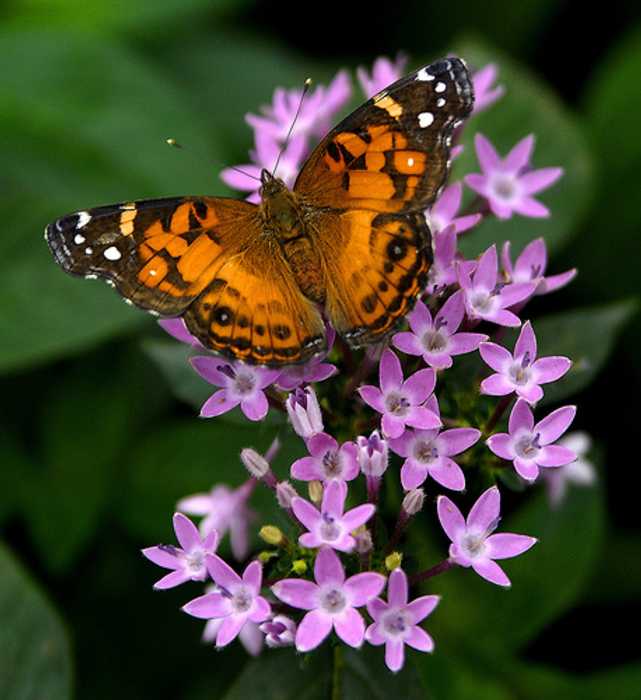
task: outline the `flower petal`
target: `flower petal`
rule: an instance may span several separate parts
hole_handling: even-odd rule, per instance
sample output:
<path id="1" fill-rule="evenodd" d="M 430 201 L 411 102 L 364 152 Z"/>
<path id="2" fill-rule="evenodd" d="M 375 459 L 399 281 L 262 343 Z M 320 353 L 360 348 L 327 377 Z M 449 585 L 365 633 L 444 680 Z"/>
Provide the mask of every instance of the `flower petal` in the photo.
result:
<path id="1" fill-rule="evenodd" d="M 242 577 L 243 582 L 253 590 L 257 594 L 259 593 L 262 583 L 262 565 L 257 561 L 251 561 L 246 568 Z"/>
<path id="2" fill-rule="evenodd" d="M 461 332 L 463 333 L 457 333 L 450 338 L 448 349 L 447 351 L 452 355 L 458 355 L 468 353 L 478 349 L 481 343 L 487 341 L 488 335 L 477 333 Z"/>
<path id="3" fill-rule="evenodd" d="M 482 381 L 480 387 L 481 393 L 493 396 L 502 396 L 510 394 L 514 391 L 514 386 L 508 381 L 504 375 L 500 374 L 493 374 Z"/>
<path id="4" fill-rule="evenodd" d="M 330 583 L 341 584 L 345 581 L 345 574 L 344 569 L 338 556 L 332 548 L 328 547 L 322 547 L 316 558 L 314 566 L 314 573 L 316 581 L 320 584 Z"/>
<path id="5" fill-rule="evenodd" d="M 235 407 L 240 403 L 239 399 L 234 397 L 225 389 L 221 389 L 215 393 L 201 406 L 200 416 L 206 418 L 218 416 L 229 411 Z"/>
<path id="6" fill-rule="evenodd" d="M 486 539 L 486 543 L 489 548 L 488 556 L 493 559 L 501 559 L 510 558 L 521 554 L 529 549 L 537 543 L 538 539 L 528 536 L 510 533 L 501 533 L 492 535 Z"/>
<path id="7" fill-rule="evenodd" d="M 480 354 L 485 363 L 491 367 L 495 372 L 502 373 L 506 371 L 513 361 L 513 356 L 507 349 L 497 344 L 490 342 L 485 342 L 480 344 L 479 349 Z"/>
<path id="8" fill-rule="evenodd" d="M 394 640 L 387 639 L 385 647 L 385 661 L 388 668 L 393 672 L 398 672 L 402 667 L 404 663 L 404 641 Z"/>
<path id="9" fill-rule="evenodd" d="M 318 522 L 322 517 L 320 513 L 311 503 L 304 499 L 299 497 L 294 497 L 292 500 L 292 509 L 298 520 L 309 530 L 313 530 Z"/>
<path id="10" fill-rule="evenodd" d="M 534 135 L 530 134 L 517 143 L 511 150 L 503 161 L 503 167 L 507 170 L 515 173 L 526 167 L 529 163 L 534 145 Z"/>
<path id="11" fill-rule="evenodd" d="M 566 406 L 555 410 L 536 424 L 535 431 L 539 433 L 540 437 L 540 443 L 544 446 L 556 441 L 568 428 L 574 419 L 576 412 L 576 406 Z"/>
<path id="12" fill-rule="evenodd" d="M 539 475 L 539 468 L 537 463 L 533 460 L 527 460 L 517 457 L 513 461 L 516 472 L 525 480 L 531 482 L 536 480 Z"/>
<path id="13" fill-rule="evenodd" d="M 401 391 L 409 398 L 412 404 L 418 405 L 423 403 L 433 391 L 436 383 L 436 374 L 433 369 L 427 368 L 416 372 L 407 379 L 402 385 Z"/>
<path id="14" fill-rule="evenodd" d="M 242 412 L 250 420 L 255 422 L 263 420 L 267 414 L 269 407 L 268 401 L 264 392 L 260 390 L 258 390 L 249 398 L 242 400 L 240 404 Z"/>
<path id="15" fill-rule="evenodd" d="M 531 324 L 528 320 L 523 325 L 515 345 L 513 358 L 518 361 L 527 354 L 529 360 L 528 364 L 531 364 L 535 360 L 537 353 L 537 348 L 536 337 Z"/>
<path id="16" fill-rule="evenodd" d="M 429 476 L 446 488 L 456 491 L 462 491 L 465 487 L 465 478 L 462 470 L 458 464 L 448 457 L 445 456 L 440 459 L 438 463 L 429 468 Z"/>
<path id="17" fill-rule="evenodd" d="M 254 600 L 254 606 L 248 617 L 250 621 L 257 624 L 266 621 L 271 615 L 271 607 L 268 601 L 263 596 L 257 596 Z"/>
<path id="18" fill-rule="evenodd" d="M 407 606 L 407 610 L 411 613 L 415 624 L 417 624 L 433 612 L 440 600 L 440 596 L 436 595 L 427 595 L 418 598 L 413 601 Z"/>
<path id="19" fill-rule="evenodd" d="M 501 164 L 501 160 L 498 154 L 488 139 L 480 133 L 475 134 L 475 149 L 479 163 L 484 173 L 497 169 Z"/>
<path id="20" fill-rule="evenodd" d="M 430 635 L 420 627 L 416 626 L 412 628 L 410 634 L 405 639 L 405 643 L 409 646 L 423 652 L 432 652 L 434 648 L 434 642 Z"/>
<path id="21" fill-rule="evenodd" d="M 230 600 L 220 593 L 208 593 L 192 600 L 183 606 L 182 610 L 192 616 L 202 619 L 220 618 L 225 617 L 231 614 L 232 608 Z"/>
<path id="22" fill-rule="evenodd" d="M 514 460 L 513 441 L 510 435 L 506 433 L 498 433 L 487 439 L 486 443 L 492 452 L 504 460 L 510 461 Z"/>
<path id="23" fill-rule="evenodd" d="M 464 297 L 463 291 L 459 290 L 450 296 L 436 316 L 435 322 L 437 326 L 442 325 L 449 336 L 454 334 L 462 322 L 465 310 Z"/>
<path id="24" fill-rule="evenodd" d="M 492 245 L 480 257 L 474 277 L 474 286 L 482 288 L 487 291 L 491 291 L 496 287 L 498 270 L 498 260 L 496 246 Z"/>
<path id="25" fill-rule="evenodd" d="M 355 648 L 361 647 L 365 634 L 365 624 L 361 615 L 353 608 L 347 608 L 343 614 L 334 618 L 334 628 L 338 636 L 347 644 Z"/>
<path id="26" fill-rule="evenodd" d="M 511 582 L 500 566 L 490 559 L 472 560 L 472 569 L 483 578 L 495 584 L 506 587 L 511 586 Z"/>
<path id="27" fill-rule="evenodd" d="M 407 491 L 417 487 L 424 483 L 428 475 L 428 470 L 426 466 L 421 465 L 413 459 L 407 459 L 404 463 L 401 469 L 401 483 L 404 489 Z"/>
<path id="28" fill-rule="evenodd" d="M 198 530 L 191 520 L 181 513 L 175 513 L 173 517 L 173 526 L 178 541 L 183 549 L 187 552 L 191 551 L 196 546 L 200 546 L 201 542 L 200 535 Z"/>
<path id="29" fill-rule="evenodd" d="M 451 500 L 445 496 L 439 496 L 437 500 L 437 512 L 440 523 L 443 529 L 452 542 L 455 542 L 466 529 L 465 521 L 461 512 Z"/>
<path id="30" fill-rule="evenodd" d="M 318 459 L 314 457 L 308 456 L 297 460 L 292 464 L 290 472 L 292 478 L 304 481 L 322 480 L 322 476 L 318 467 Z"/>
<path id="31" fill-rule="evenodd" d="M 167 574 L 153 584 L 154 590 L 165 590 L 179 585 L 191 579 L 188 573 L 184 570 L 177 570 Z"/>
<path id="32" fill-rule="evenodd" d="M 295 642 L 297 650 L 303 652 L 307 652 L 319 646 L 324 639 L 329 635 L 332 629 L 332 621 L 330 617 L 318 610 L 313 610 L 307 613 L 297 628 Z"/>
<path id="33" fill-rule="evenodd" d="M 211 577 L 217 585 L 227 590 L 231 590 L 241 583 L 241 579 L 235 571 L 217 555 L 213 554 L 206 557 L 206 565 Z"/>
<path id="34" fill-rule="evenodd" d="M 424 350 L 418 337 L 414 333 L 406 332 L 401 332 L 394 335 L 392 341 L 395 347 L 406 354 L 417 356 L 423 354 Z"/>
<path id="35" fill-rule="evenodd" d="M 142 550 L 142 554 L 149 560 L 155 564 L 164 568 L 171 569 L 176 569 L 181 565 L 181 560 L 178 556 L 179 550 L 173 546 L 161 545 L 146 548 Z"/>
<path id="36" fill-rule="evenodd" d="M 549 356 L 537 360 L 533 365 L 533 369 L 536 374 L 536 383 L 543 384 L 555 381 L 564 375 L 572 367 L 572 362 L 568 358 L 560 356 Z"/>
<path id="37" fill-rule="evenodd" d="M 514 435 L 518 430 L 526 430 L 531 433 L 534 426 L 534 419 L 533 414 L 528 404 L 528 402 L 523 399 L 518 399 L 515 404 L 510 414 L 508 427 L 510 435 Z"/>
<path id="38" fill-rule="evenodd" d="M 576 455 L 572 450 L 560 445 L 548 445 L 542 448 L 537 458 L 538 464 L 543 467 L 561 467 L 570 464 L 576 460 Z"/>
<path id="39" fill-rule="evenodd" d="M 361 526 L 371 518 L 375 511 L 375 506 L 371 504 L 363 504 L 350 510 L 342 516 L 342 522 L 349 533 Z"/>
<path id="40" fill-rule="evenodd" d="M 407 576 L 401 568 L 396 568 L 390 573 L 387 591 L 388 602 L 390 606 L 404 606 L 407 604 L 408 596 L 408 581 Z"/>
<path id="41" fill-rule="evenodd" d="M 390 391 L 397 390 L 401 385 L 403 381 L 403 375 L 400 361 L 393 351 L 386 349 L 383 353 L 380 362 L 379 370 L 380 386 L 383 393 L 387 393 Z"/>
<path id="42" fill-rule="evenodd" d="M 481 435 L 479 430 L 472 428 L 456 428 L 441 432 L 438 437 L 440 454 L 451 456 L 457 455 L 466 450 L 478 441 Z"/>
<path id="43" fill-rule="evenodd" d="M 500 493 L 497 487 L 493 486 L 488 489 L 480 496 L 472 507 L 468 515 L 466 522 L 468 529 L 472 529 L 482 532 L 489 532 L 495 528 L 498 522 L 500 511 Z"/>
<path id="44" fill-rule="evenodd" d="M 371 385 L 366 385 L 358 388 L 357 391 L 364 402 L 380 413 L 385 413 L 385 407 L 383 399 L 383 395 L 379 388 Z"/>
<path id="45" fill-rule="evenodd" d="M 275 596 L 285 603 L 293 607 L 308 610 L 312 610 L 316 608 L 318 604 L 317 596 L 318 590 L 318 586 L 313 582 L 302 579 L 283 579 L 272 585 L 271 589 Z"/>
<path id="46" fill-rule="evenodd" d="M 324 490 L 322 501 L 322 513 L 327 513 L 338 518 L 342 517 L 348 488 L 345 482 L 334 480 L 328 483 Z"/>
<path id="47" fill-rule="evenodd" d="M 225 618 L 224 619 L 218 631 L 216 639 L 216 647 L 219 648 L 226 646 L 236 638 L 246 623 L 248 617 L 246 613 L 242 615 L 231 615 Z"/>
<path id="48" fill-rule="evenodd" d="M 351 577 L 345 582 L 344 587 L 350 593 L 351 604 L 355 607 L 360 607 L 367 604 L 371 600 L 379 595 L 384 588 L 386 580 L 384 576 L 378 573 L 372 572 L 362 572 Z"/>

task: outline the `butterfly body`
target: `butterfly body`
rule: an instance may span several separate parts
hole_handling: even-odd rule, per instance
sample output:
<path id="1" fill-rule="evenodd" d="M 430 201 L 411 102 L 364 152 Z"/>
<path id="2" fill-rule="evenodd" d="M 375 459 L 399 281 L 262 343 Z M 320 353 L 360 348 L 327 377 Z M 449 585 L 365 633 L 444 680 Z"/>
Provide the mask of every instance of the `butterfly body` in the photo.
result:
<path id="1" fill-rule="evenodd" d="M 467 70 L 461 59 L 449 58 L 427 66 L 392 85 L 348 116 L 321 141 L 304 165 L 292 190 L 266 170 L 262 172 L 260 205 L 222 197 L 181 197 L 124 203 L 82 211 L 59 219 L 48 226 L 44 235 L 56 261 L 70 274 L 105 278 L 131 303 L 163 316 L 182 316 L 188 328 L 206 347 L 232 358 L 275 367 L 306 361 L 326 348 L 324 317 L 354 348 L 380 341 L 399 324 L 425 286 L 431 261 L 431 236 L 423 212 L 438 195 L 447 177 L 452 131 L 472 110 L 473 94 Z"/>

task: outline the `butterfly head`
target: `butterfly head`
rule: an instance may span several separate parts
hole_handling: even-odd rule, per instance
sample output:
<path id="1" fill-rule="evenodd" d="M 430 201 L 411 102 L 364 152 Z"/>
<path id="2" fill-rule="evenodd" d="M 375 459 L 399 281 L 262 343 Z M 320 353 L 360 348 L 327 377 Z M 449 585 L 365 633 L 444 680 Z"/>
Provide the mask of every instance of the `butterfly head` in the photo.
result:
<path id="1" fill-rule="evenodd" d="M 261 182 L 260 194 L 263 200 L 276 196 L 284 191 L 287 191 L 287 187 L 281 179 L 276 177 L 266 169 L 262 169 L 260 178 Z"/>

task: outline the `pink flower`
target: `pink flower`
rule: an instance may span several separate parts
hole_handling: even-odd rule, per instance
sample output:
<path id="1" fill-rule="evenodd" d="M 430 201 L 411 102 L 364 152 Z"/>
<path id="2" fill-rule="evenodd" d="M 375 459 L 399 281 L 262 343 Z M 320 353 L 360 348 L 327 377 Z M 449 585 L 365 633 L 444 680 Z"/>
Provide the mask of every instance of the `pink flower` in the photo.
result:
<path id="1" fill-rule="evenodd" d="M 594 464 L 586 458 L 592 443 L 590 436 L 586 432 L 577 431 L 568 434 L 559 441 L 559 445 L 572 451 L 577 455 L 577 459 L 565 466 L 554 469 L 546 470 L 542 473 L 551 506 L 557 508 L 563 503 L 569 483 L 579 486 L 590 486 L 596 481 L 596 472 Z"/>
<path id="2" fill-rule="evenodd" d="M 297 518 L 310 531 L 300 536 L 298 540 L 302 547 L 315 548 L 325 545 L 344 552 L 351 551 L 355 545 L 354 537 L 350 533 L 368 521 L 376 510 L 372 504 L 364 504 L 356 507 L 344 513 L 345 502 L 347 495 L 347 484 L 343 481 L 332 480 L 325 487 L 322 500 L 320 513 L 308 500 L 298 497 L 292 499 L 292 509 Z"/>
<path id="3" fill-rule="evenodd" d="M 475 271 L 471 276 L 463 264 L 457 266 L 459 283 L 464 293 L 465 304 L 468 316 L 472 319 L 482 319 L 504 326 L 520 326 L 520 319 L 514 314 L 508 308 L 530 297 L 535 291 L 537 284 L 533 282 L 519 283 L 504 285 L 498 284 L 498 259 L 495 244 L 482 253 Z"/>
<path id="4" fill-rule="evenodd" d="M 155 589 L 168 589 L 179 585 L 189 580 L 198 581 L 204 581 L 207 576 L 205 561 L 206 556 L 215 552 L 219 542 L 219 533 L 213 529 L 202 538 L 195 525 L 181 513 L 175 513 L 173 517 L 174 532 L 181 547 L 176 547 L 172 545 L 162 545 L 146 548 L 142 550 L 143 555 L 152 562 L 164 568 L 173 570 L 154 584 Z"/>
<path id="5" fill-rule="evenodd" d="M 537 295 L 546 294 L 564 287 L 576 276 L 578 270 L 574 268 L 566 272 L 548 277 L 544 277 L 545 270 L 547 265 L 547 254 L 545 242 L 542 237 L 529 243 L 518 257 L 513 267 L 510 255 L 510 242 L 506 241 L 503 246 L 501 254 L 501 260 L 504 274 L 507 282 L 511 283 L 530 282 L 537 282 L 537 287 L 535 293 Z"/>
<path id="6" fill-rule="evenodd" d="M 434 390 L 436 380 L 434 371 L 430 369 L 420 370 L 404 381 L 401 364 L 396 355 L 387 348 L 383 353 L 379 368 L 380 388 L 367 385 L 358 389 L 361 398 L 370 406 L 383 415 L 382 424 L 383 433 L 388 437 L 400 437 L 406 426 L 429 429 L 441 426 L 440 419 L 432 411 L 422 406 Z"/>
<path id="7" fill-rule="evenodd" d="M 327 351 L 322 355 L 314 358 L 304 364 L 287 367 L 283 370 L 276 383 L 277 387 L 285 391 L 291 391 L 299 387 L 304 384 L 323 381 L 335 375 L 339 370 L 333 365 L 322 361 L 331 350 L 335 340 L 335 331 L 331 326 L 327 326 Z"/>
<path id="8" fill-rule="evenodd" d="M 308 611 L 300 623 L 296 632 L 295 643 L 298 651 L 306 652 L 318 647 L 327 637 L 333 629 L 342 641 L 356 649 L 362 645 L 365 634 L 365 623 L 357 608 L 364 606 L 381 592 L 385 583 L 385 577 L 380 574 L 372 572 L 360 573 L 346 579 L 344 569 L 337 554 L 330 548 L 324 547 L 318 553 L 314 567 L 314 574 L 316 583 L 301 579 L 284 579 L 273 585 L 271 590 L 280 600 L 293 607 Z"/>
<path id="9" fill-rule="evenodd" d="M 374 430 L 369 437 L 362 436 L 358 436 L 357 441 L 357 457 L 359 466 L 362 473 L 369 478 L 380 479 L 388 467 L 389 455 L 388 441 L 381 437 L 378 431 Z"/>
<path id="10" fill-rule="evenodd" d="M 228 362 L 219 358 L 206 356 L 198 356 L 191 359 L 191 364 L 198 374 L 211 384 L 222 388 L 211 396 L 203 405 L 200 413 L 201 417 L 214 417 L 227 412 L 239 405 L 245 416 L 252 421 L 261 421 L 267 414 L 269 406 L 264 390 L 278 378 L 281 370 L 272 370 L 261 367 L 255 367 L 239 362 Z"/>
<path id="11" fill-rule="evenodd" d="M 244 572 L 242 578 L 217 555 L 209 555 L 206 560 L 207 570 L 219 589 L 214 592 L 203 595 L 187 603 L 182 609 L 188 614 L 201 619 L 223 619 L 217 632 L 216 643 L 217 648 L 222 648 L 232 642 L 249 622 L 257 624 L 267 619 L 271 613 L 270 605 L 260 594 L 262 579 L 262 565 L 256 561 L 249 563 Z"/>
<path id="12" fill-rule="evenodd" d="M 441 525 L 452 543 L 449 552 L 450 560 L 463 567 L 472 567 L 476 573 L 490 582 L 503 586 L 511 586 L 510 580 L 494 560 L 514 557 L 528 550 L 536 543 L 538 539 L 529 536 L 507 533 L 492 534 L 498 524 L 500 517 L 500 494 L 498 488 L 494 486 L 485 491 L 478 499 L 470 511 L 466 520 L 453 502 L 445 496 L 439 496 L 437 500 L 437 511 Z"/>
<path id="13" fill-rule="evenodd" d="M 505 89 L 502 85 L 494 87 L 492 86 L 496 79 L 498 72 L 495 64 L 490 63 L 473 74 L 472 78 L 473 82 L 475 97 L 475 101 L 473 113 L 475 114 L 487 108 L 501 97 L 504 93 Z"/>
<path id="14" fill-rule="evenodd" d="M 258 624 L 248 620 L 239 633 L 238 638 L 245 649 L 251 656 L 258 656 L 262 650 L 265 638 Z M 225 618 L 212 618 L 207 621 L 203 630 L 202 641 L 206 643 L 215 643 L 220 628 L 223 623 Z M 207 593 L 219 592 L 219 589 L 214 583 L 206 588 Z"/>
<path id="15" fill-rule="evenodd" d="M 560 467 L 568 464 L 576 459 L 576 454 L 570 449 L 561 445 L 552 444 L 568 429 L 576 414 L 576 406 L 567 406 L 557 409 L 535 424 L 532 412 L 526 401 L 519 398 L 511 412 L 509 420 L 509 433 L 497 433 L 487 440 L 488 447 L 501 458 L 512 462 L 517 473 L 523 478 L 531 482 L 539 476 L 539 468 Z"/>
<path id="16" fill-rule="evenodd" d="M 293 645 L 297 627 L 295 622 L 290 618 L 284 615 L 277 615 L 260 625 L 260 631 L 265 634 L 265 641 L 268 647 L 273 648 L 278 648 Z"/>
<path id="17" fill-rule="evenodd" d="M 289 394 L 286 404 L 286 409 L 292 426 L 295 432 L 302 438 L 307 439 L 323 431 L 323 422 L 321 410 L 314 390 L 309 386 L 304 389 L 297 388 Z"/>
<path id="18" fill-rule="evenodd" d="M 430 209 L 425 212 L 426 219 L 432 235 L 443 230 L 451 224 L 457 234 L 465 231 L 476 225 L 482 218 L 482 214 L 474 214 L 461 217 L 455 217 L 461 204 L 463 185 L 459 182 L 455 182 L 444 189 L 442 193 Z"/>
<path id="19" fill-rule="evenodd" d="M 544 395 L 540 385 L 558 380 L 569 370 L 572 364 L 569 359 L 561 356 L 553 356 L 537 359 L 537 347 L 535 334 L 529 320 L 523 326 L 516 342 L 513 355 L 506 349 L 494 343 L 489 342 L 481 344 L 479 349 L 482 358 L 496 372 L 481 382 L 481 393 L 497 396 L 507 395 L 514 392 L 532 404 L 538 402 Z"/>
<path id="20" fill-rule="evenodd" d="M 370 98 L 374 96 L 382 90 L 398 80 L 404 75 L 406 69 L 407 57 L 402 54 L 398 54 L 396 60 L 393 62 L 386 57 L 380 57 L 375 60 L 370 75 L 364 68 L 360 67 L 357 70 L 357 77 L 361 87 L 366 97 Z"/>
<path id="21" fill-rule="evenodd" d="M 476 261 L 465 261 L 457 252 L 457 237 L 455 225 L 450 224 L 441 231 L 436 232 L 432 237 L 434 260 L 428 272 L 428 283 L 426 287 L 426 292 L 431 295 L 441 292 L 448 287 L 456 284 L 458 280 L 457 273 L 457 266 L 461 265 L 469 277 L 476 267 Z"/>
<path id="22" fill-rule="evenodd" d="M 247 556 L 249 545 L 248 526 L 255 518 L 255 514 L 246 505 L 255 483 L 252 479 L 248 481 L 237 489 L 233 490 L 224 485 L 215 486 L 210 492 L 191 495 L 180 500 L 177 505 L 178 509 L 192 515 L 205 516 L 200 525 L 200 532 L 203 536 L 215 529 L 223 537 L 229 529 L 232 553 L 237 560 L 242 560 Z"/>
<path id="23" fill-rule="evenodd" d="M 399 567 L 390 574 L 388 582 L 388 603 L 379 598 L 372 599 L 367 605 L 368 612 L 374 621 L 366 630 L 365 637 L 370 644 L 377 645 L 385 644 L 385 665 L 393 672 L 399 671 L 404 663 L 404 649 L 406 645 L 423 652 L 433 652 L 434 643 L 430 635 L 417 625 L 432 612 L 440 600 L 440 596 L 432 595 L 422 596 L 408 604 L 408 582 L 406 574 Z"/>
<path id="24" fill-rule="evenodd" d="M 508 219 L 515 213 L 534 218 L 549 217 L 549 209 L 531 196 L 547 188 L 559 179 L 563 173 L 563 169 L 555 166 L 532 171 L 529 164 L 534 144 L 534 135 L 528 136 L 515 145 L 506 158 L 502 160 L 488 139 L 478 132 L 475 137 L 475 146 L 478 159 L 482 170 L 482 174 L 470 174 L 465 177 L 465 183 L 476 192 L 486 198 L 493 213 L 501 219 Z"/>
<path id="25" fill-rule="evenodd" d="M 291 465 L 291 477 L 304 481 L 320 480 L 327 483 L 332 480 L 350 481 L 359 474 L 359 466 L 357 460 L 357 448 L 353 442 L 346 442 L 339 446 L 338 442 L 332 437 L 325 433 L 320 433 L 313 436 L 306 442 L 310 455 L 297 460 Z"/>
<path id="26" fill-rule="evenodd" d="M 407 318 L 412 332 L 397 333 L 393 338 L 393 345 L 406 354 L 422 356 L 425 363 L 436 369 L 444 369 L 453 366 L 452 356 L 468 353 L 477 349 L 480 343 L 487 340 L 488 336 L 476 333 L 456 333 L 463 319 L 465 308 L 463 291 L 459 291 L 450 296 L 437 314 L 434 320 L 425 304 L 419 300 Z"/>

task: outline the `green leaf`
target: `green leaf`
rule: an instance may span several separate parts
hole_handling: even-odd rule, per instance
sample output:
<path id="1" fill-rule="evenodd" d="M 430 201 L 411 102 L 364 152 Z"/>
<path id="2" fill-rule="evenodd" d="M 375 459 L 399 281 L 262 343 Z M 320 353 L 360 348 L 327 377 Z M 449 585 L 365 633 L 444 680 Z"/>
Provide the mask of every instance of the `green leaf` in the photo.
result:
<path id="1" fill-rule="evenodd" d="M 0 618 L 3 622 L 0 626 L 0 696 L 5 700 L 39 700 L 46 698 L 61 700 L 71 698 L 72 666 L 69 642 L 62 624 L 56 613 L 26 572 L 5 546 L 0 542 Z"/>
<path id="2" fill-rule="evenodd" d="M 461 238 L 461 249 L 465 256 L 477 255 L 493 243 L 501 244 L 505 240 L 512 241 L 514 254 L 528 242 L 543 235 L 550 250 L 555 252 L 569 240 L 586 211 L 592 192 L 593 168 L 585 138 L 577 121 L 546 84 L 498 50 L 481 44 L 473 40 L 463 40 L 458 43 L 458 52 L 474 69 L 495 62 L 499 70 L 498 84 L 506 85 L 506 93 L 498 102 L 471 119 L 465 127 L 463 140 L 465 151 L 456 162 L 452 179 L 460 179 L 464 173 L 480 172 L 473 144 L 473 134 L 480 132 L 487 136 L 503 157 L 520 140 L 532 132 L 537 138 L 532 167 L 562 166 L 565 174 L 554 186 L 537 196 L 552 212 L 548 220 L 530 219 L 516 215 L 506 221 L 500 221 L 493 217 L 488 218 L 476 229 Z"/>

